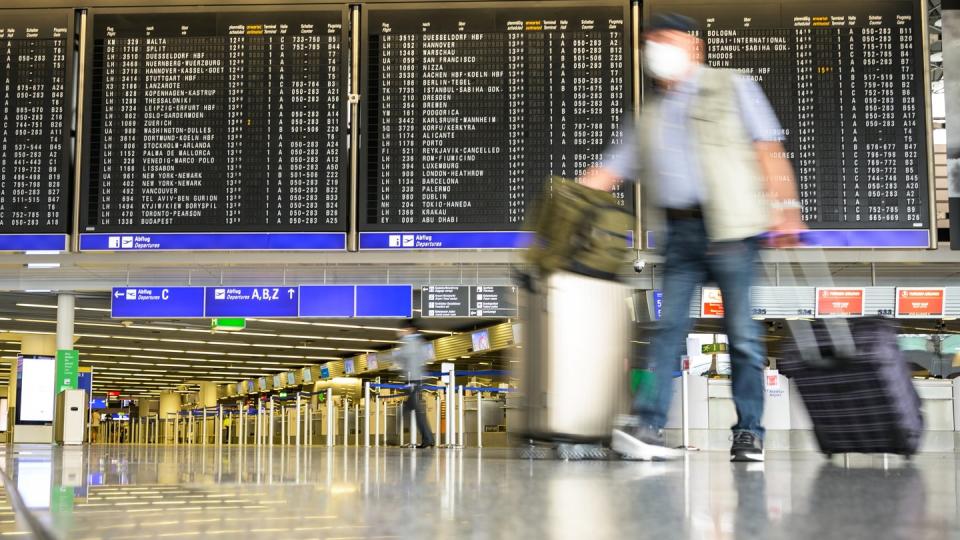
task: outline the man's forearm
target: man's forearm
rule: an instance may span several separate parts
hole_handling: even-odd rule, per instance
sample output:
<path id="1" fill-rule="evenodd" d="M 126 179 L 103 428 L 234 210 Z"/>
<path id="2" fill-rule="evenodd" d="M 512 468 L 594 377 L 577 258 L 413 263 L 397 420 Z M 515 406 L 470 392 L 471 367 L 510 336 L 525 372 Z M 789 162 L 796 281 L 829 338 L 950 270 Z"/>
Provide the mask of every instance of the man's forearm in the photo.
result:
<path id="1" fill-rule="evenodd" d="M 780 142 L 756 142 L 755 147 L 763 176 L 764 174 L 766 192 L 772 206 L 776 210 L 800 215 L 801 206 L 798 195 L 794 173 L 791 163 L 785 156 L 785 150 Z"/>

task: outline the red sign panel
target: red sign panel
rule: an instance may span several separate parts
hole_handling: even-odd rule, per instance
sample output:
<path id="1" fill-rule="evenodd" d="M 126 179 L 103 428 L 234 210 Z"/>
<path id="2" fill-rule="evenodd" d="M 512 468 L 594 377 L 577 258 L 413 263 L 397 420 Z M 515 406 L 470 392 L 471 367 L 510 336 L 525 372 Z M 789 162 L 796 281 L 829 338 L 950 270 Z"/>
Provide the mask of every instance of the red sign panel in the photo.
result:
<path id="1" fill-rule="evenodd" d="M 701 292 L 701 312 L 700 314 L 702 318 L 722 318 L 724 314 L 721 290 L 717 288 L 708 288 L 704 287 Z"/>
<path id="2" fill-rule="evenodd" d="M 909 288 L 897 288 L 896 317 L 905 318 L 942 317 L 944 312 L 944 306 L 945 288 L 927 288 L 911 287 Z"/>
<path id="3" fill-rule="evenodd" d="M 861 288 L 817 288 L 816 317 L 859 317 L 864 315 L 864 304 L 865 290 Z"/>
<path id="4" fill-rule="evenodd" d="M 107 394 L 110 397 L 119 397 L 120 393 L 119 391 L 108 391 Z"/>

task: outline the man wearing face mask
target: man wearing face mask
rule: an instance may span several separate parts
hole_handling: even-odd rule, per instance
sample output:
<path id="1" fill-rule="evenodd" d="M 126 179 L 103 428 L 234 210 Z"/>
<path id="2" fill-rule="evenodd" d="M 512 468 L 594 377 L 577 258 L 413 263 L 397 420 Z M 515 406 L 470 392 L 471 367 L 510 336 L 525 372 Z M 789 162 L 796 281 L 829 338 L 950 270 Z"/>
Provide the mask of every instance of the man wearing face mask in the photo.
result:
<path id="1" fill-rule="evenodd" d="M 648 460 L 677 458 L 679 452 L 665 446 L 662 432 L 671 401 L 673 372 L 679 368 L 690 327 L 689 308 L 696 286 L 715 281 L 722 291 L 732 367 L 732 386 L 738 421 L 733 428 L 732 461 L 763 461 L 764 348 L 757 323 L 752 318 L 750 295 L 762 236 L 766 233 L 776 246 L 792 245 L 803 227 L 792 168 L 781 143 L 782 131 L 770 105 L 756 81 L 731 70 L 713 69 L 703 64 L 704 43 L 692 34 L 699 29 L 693 20 L 678 14 L 654 15 L 644 32 L 643 68 L 655 81 L 655 90 L 646 94 L 638 123 L 626 126 L 622 145 L 609 149 L 602 163 L 589 169 L 580 181 L 593 188 L 609 190 L 624 179 L 640 178 L 645 189 L 647 229 L 662 233 L 657 240 L 665 261 L 661 325 L 650 347 L 656 382 L 651 391 L 636 396 L 632 416 L 613 432 L 612 448 L 626 458 Z"/>

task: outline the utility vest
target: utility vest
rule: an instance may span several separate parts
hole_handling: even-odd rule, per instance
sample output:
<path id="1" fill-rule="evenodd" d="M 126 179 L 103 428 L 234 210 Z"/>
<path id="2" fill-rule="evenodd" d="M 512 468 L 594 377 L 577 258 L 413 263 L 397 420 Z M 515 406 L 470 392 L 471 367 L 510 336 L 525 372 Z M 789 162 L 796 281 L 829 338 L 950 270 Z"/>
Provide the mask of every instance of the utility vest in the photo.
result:
<path id="1" fill-rule="evenodd" d="M 701 202 L 708 237 L 712 241 L 726 241 L 741 240 L 767 232 L 770 225 L 770 215 L 764 181 L 753 142 L 743 122 L 737 97 L 735 79 L 738 75 L 734 70 L 716 69 L 704 66 L 699 76 L 699 88 L 689 111 L 689 131 L 694 140 L 692 147 L 698 154 L 704 198 Z M 642 164 L 651 164 L 656 148 L 649 142 L 657 140 L 660 120 L 661 96 L 655 95 L 644 101 L 641 116 L 637 124 L 640 158 Z M 640 180 L 645 189 L 645 215 L 647 229 L 659 233 L 665 233 L 662 210 L 657 208 L 659 179 L 652 177 L 652 167 L 641 167 Z"/>

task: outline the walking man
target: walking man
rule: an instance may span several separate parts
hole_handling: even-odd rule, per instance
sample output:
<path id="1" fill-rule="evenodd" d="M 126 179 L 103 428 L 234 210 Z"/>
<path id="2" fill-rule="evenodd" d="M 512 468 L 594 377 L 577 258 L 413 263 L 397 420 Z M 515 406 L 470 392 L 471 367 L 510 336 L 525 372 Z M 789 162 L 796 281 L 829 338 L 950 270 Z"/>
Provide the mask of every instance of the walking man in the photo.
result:
<path id="1" fill-rule="evenodd" d="M 402 408 L 402 414 L 407 415 L 411 410 L 415 411 L 417 429 L 421 436 L 423 442 L 416 448 L 425 448 L 434 446 L 434 437 L 426 417 L 425 406 L 420 396 L 423 390 L 423 371 L 425 364 L 429 362 L 430 356 L 427 351 L 429 345 L 419 332 L 419 328 L 414 320 L 407 320 L 403 327 L 399 331 L 401 344 L 395 356 L 408 381 L 411 385 L 410 392 Z"/>
<path id="2" fill-rule="evenodd" d="M 755 81 L 734 71 L 711 68 L 703 64 L 704 43 L 692 33 L 699 29 L 693 20 L 678 14 L 654 15 L 644 33 L 643 68 L 655 81 L 655 90 L 645 98 L 637 125 L 626 125 L 622 144 L 609 150 L 603 162 L 587 171 L 581 181 L 592 188 L 609 190 L 622 180 L 640 179 L 647 193 L 647 228 L 662 234 L 657 241 L 665 260 L 661 326 L 650 346 L 656 381 L 652 391 L 637 396 L 630 420 L 613 431 L 612 448 L 626 458 L 646 460 L 671 459 L 680 453 L 665 446 L 662 432 L 671 401 L 673 372 L 678 369 L 690 328 L 689 307 L 697 286 L 712 281 L 720 287 L 724 301 L 725 327 L 731 349 L 733 395 L 737 414 L 731 451 L 732 461 L 763 461 L 764 349 L 757 323 L 751 318 L 750 289 L 754 281 L 762 234 L 771 233 L 772 242 L 781 246 L 795 244 L 797 232 L 803 228 L 792 168 L 782 144 L 782 130 L 768 101 Z"/>

